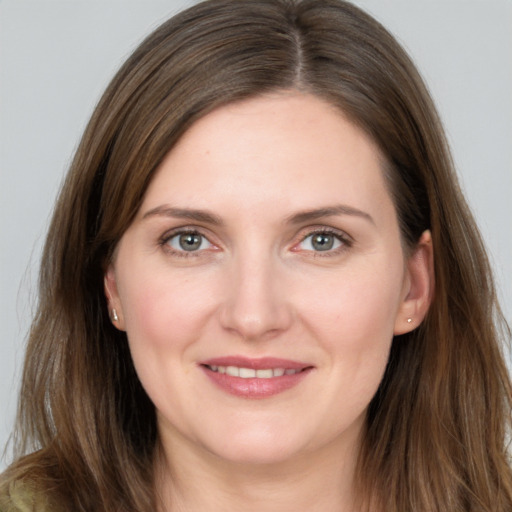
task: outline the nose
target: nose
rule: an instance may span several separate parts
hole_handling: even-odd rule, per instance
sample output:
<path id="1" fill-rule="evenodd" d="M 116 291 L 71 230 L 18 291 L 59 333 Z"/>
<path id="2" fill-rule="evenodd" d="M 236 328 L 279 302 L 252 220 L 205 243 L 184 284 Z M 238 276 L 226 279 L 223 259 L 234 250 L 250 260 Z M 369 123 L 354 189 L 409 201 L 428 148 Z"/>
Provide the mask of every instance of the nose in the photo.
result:
<path id="1" fill-rule="evenodd" d="M 241 338 L 247 341 L 267 340 L 279 335 L 290 327 L 293 316 L 292 308 L 286 297 L 287 293 L 282 276 L 282 271 L 279 267 L 279 262 L 273 262 L 271 257 L 267 256 L 240 258 L 232 265 L 228 274 L 223 303 L 220 309 L 220 321 L 223 328 Z"/>

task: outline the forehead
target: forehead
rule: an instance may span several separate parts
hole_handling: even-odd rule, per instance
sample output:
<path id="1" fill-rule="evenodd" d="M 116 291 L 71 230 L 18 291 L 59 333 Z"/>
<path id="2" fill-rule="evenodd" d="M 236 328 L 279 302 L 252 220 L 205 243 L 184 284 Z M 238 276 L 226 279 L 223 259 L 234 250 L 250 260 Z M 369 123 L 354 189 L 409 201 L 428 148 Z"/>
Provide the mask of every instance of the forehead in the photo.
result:
<path id="1" fill-rule="evenodd" d="M 319 208 L 326 203 L 346 203 L 358 208 L 368 208 L 390 200 L 382 170 L 382 157 L 377 147 L 367 135 L 344 117 L 336 107 L 314 96 L 293 92 L 287 92 L 263 96 L 221 107 L 199 120 L 189 129 L 161 163 L 146 193 L 143 209 L 178 201 L 180 205 L 206 208 L 229 204 L 245 211 L 251 208 L 285 207 L 289 209 Z"/>

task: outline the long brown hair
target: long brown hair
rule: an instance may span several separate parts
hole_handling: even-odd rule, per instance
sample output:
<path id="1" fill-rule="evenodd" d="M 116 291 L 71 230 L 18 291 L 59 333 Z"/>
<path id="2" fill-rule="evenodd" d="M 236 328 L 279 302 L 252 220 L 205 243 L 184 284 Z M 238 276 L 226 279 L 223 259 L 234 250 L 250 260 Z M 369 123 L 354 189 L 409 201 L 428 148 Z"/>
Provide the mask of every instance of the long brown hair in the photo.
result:
<path id="1" fill-rule="evenodd" d="M 211 0 L 199 4 L 170 19 L 146 39 L 117 73 L 98 105 L 85 132 L 56 205 L 42 260 L 39 306 L 29 337 L 19 408 L 19 450 L 22 455 L 3 476 L 3 486 L 22 479 L 67 511 L 155 511 L 152 468 L 157 440 L 155 412 L 136 375 L 124 334 L 113 328 L 108 318 L 102 277 L 118 241 L 132 221 L 156 168 L 181 135 L 198 119 L 221 105 L 273 91 L 293 88 L 319 96 L 334 105 L 372 137 L 385 157 L 384 169 L 398 214 L 404 246 L 412 250 L 424 230 L 431 229 L 435 254 L 435 296 L 426 319 L 418 329 L 394 339 L 387 370 L 379 390 L 370 405 L 358 465 L 361 497 L 368 503 L 375 497 L 384 512 L 482 511 L 505 512 L 512 510 L 512 477 L 505 445 L 511 412 L 511 386 L 500 347 L 509 334 L 497 304 L 491 272 L 477 227 L 461 195 L 439 119 L 428 93 L 416 69 L 393 37 L 377 22 L 350 3 L 336 0 Z"/>

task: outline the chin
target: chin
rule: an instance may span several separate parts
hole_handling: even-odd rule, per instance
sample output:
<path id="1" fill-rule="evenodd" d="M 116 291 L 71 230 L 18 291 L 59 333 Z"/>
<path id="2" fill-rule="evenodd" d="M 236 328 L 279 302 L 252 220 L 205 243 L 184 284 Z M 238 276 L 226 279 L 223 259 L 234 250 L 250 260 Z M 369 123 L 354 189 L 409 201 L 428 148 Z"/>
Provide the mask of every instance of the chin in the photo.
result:
<path id="1" fill-rule="evenodd" d="M 291 437 L 289 433 L 277 432 L 273 432 L 269 429 L 262 428 L 236 433 L 229 432 L 227 435 L 223 435 L 221 439 L 211 440 L 205 444 L 208 450 L 227 462 L 239 464 L 266 465 L 280 464 L 296 458 L 306 451 L 305 443 L 298 438 L 296 430 Z"/>
<path id="2" fill-rule="evenodd" d="M 266 444 L 261 443 L 257 445 L 253 444 L 248 446 L 233 446 L 226 450 L 218 450 L 217 455 L 225 461 L 235 464 L 260 466 L 265 465 L 276 465 L 285 463 L 293 459 L 299 455 L 300 451 L 293 449 L 292 447 Z"/>

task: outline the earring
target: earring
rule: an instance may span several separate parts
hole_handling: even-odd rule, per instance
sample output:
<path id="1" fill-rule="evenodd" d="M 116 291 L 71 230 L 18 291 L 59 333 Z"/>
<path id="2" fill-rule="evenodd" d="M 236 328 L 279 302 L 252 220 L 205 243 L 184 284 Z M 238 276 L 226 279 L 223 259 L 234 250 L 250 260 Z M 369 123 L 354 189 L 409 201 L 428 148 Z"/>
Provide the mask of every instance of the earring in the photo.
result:
<path id="1" fill-rule="evenodd" d="M 117 322 L 119 320 L 116 309 L 114 308 L 112 308 L 110 315 L 111 321 L 113 322 Z"/>
<path id="2" fill-rule="evenodd" d="M 407 323 L 411 323 L 412 322 L 412 318 L 407 318 Z"/>

